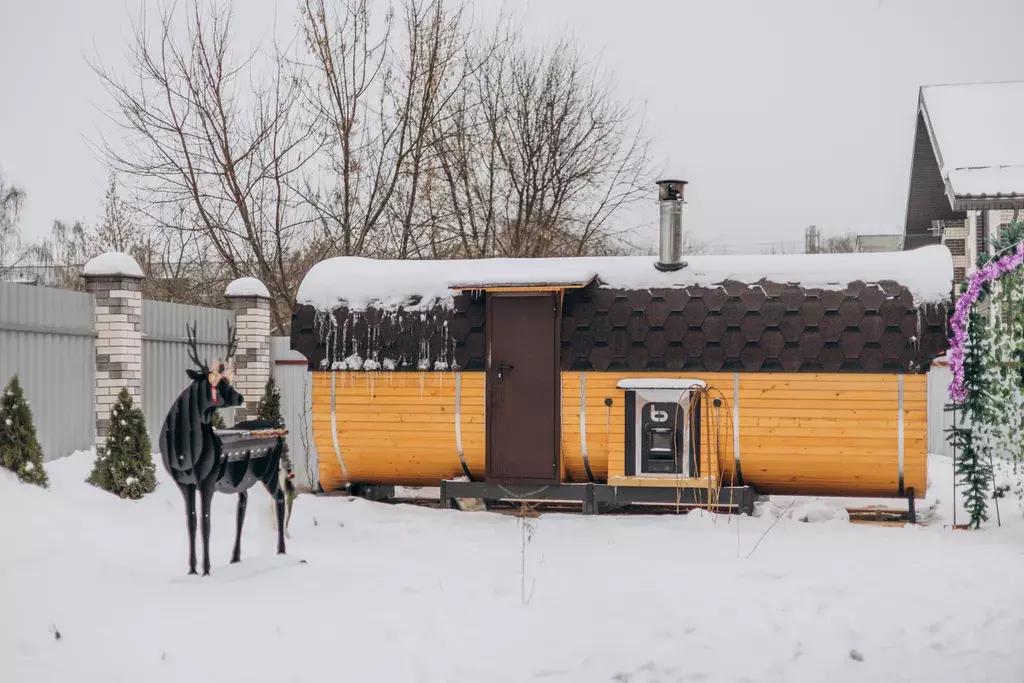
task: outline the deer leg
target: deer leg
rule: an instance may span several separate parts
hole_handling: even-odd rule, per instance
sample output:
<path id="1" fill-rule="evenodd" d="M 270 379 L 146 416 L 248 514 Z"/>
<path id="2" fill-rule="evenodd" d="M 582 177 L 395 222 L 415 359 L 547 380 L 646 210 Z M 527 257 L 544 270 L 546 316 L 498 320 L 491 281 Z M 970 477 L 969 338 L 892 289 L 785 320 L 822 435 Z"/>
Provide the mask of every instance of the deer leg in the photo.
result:
<path id="1" fill-rule="evenodd" d="M 274 500 L 278 535 L 278 539 L 277 554 L 285 554 L 285 542 L 284 538 L 285 518 L 285 495 L 280 484 L 279 473 L 275 471 L 268 474 L 264 480 L 264 485 Z"/>
<path id="2" fill-rule="evenodd" d="M 196 538 L 197 522 L 195 504 L 195 497 L 196 489 L 195 485 L 179 485 L 179 489 L 183 496 L 186 506 L 186 518 L 189 537 L 189 575 L 197 574 L 196 567 L 197 562 L 196 553 L 196 546 L 195 542 Z"/>
<path id="3" fill-rule="evenodd" d="M 209 539 L 211 526 L 210 520 L 212 497 L 213 497 L 215 480 L 211 479 L 209 483 L 204 483 L 200 491 L 202 514 L 203 567 L 203 576 L 208 576 L 210 572 Z"/>
<path id="4" fill-rule="evenodd" d="M 278 541 L 277 554 L 285 554 L 285 539 L 284 535 L 285 527 L 285 494 L 279 487 L 274 496 L 276 507 L 278 530 Z"/>
<path id="5" fill-rule="evenodd" d="M 293 499 L 286 494 L 286 511 L 284 529 L 286 538 L 290 538 L 288 530 L 292 509 Z"/>
<path id="6" fill-rule="evenodd" d="M 238 495 L 238 499 L 236 519 L 236 538 L 231 560 L 231 563 L 235 563 L 240 562 L 240 557 L 241 537 L 246 509 L 247 503 L 247 491 L 241 491 Z"/>

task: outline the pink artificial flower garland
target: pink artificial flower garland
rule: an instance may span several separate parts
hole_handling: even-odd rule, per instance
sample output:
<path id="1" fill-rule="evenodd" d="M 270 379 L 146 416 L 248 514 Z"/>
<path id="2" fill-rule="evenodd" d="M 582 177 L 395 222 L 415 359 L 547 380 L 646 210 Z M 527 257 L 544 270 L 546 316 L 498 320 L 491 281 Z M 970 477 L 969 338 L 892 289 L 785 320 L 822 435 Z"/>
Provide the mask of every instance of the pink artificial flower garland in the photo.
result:
<path id="1" fill-rule="evenodd" d="M 968 315 L 971 308 L 981 295 L 982 289 L 985 284 L 1017 269 L 1024 263 L 1024 242 L 1017 244 L 1015 251 L 989 263 L 969 276 L 966 290 L 957 301 L 955 311 L 951 321 L 952 337 L 949 355 L 949 362 L 953 377 L 950 387 L 950 396 L 953 401 L 959 403 L 967 399 L 967 389 L 964 385 L 964 357 L 967 338 Z"/>

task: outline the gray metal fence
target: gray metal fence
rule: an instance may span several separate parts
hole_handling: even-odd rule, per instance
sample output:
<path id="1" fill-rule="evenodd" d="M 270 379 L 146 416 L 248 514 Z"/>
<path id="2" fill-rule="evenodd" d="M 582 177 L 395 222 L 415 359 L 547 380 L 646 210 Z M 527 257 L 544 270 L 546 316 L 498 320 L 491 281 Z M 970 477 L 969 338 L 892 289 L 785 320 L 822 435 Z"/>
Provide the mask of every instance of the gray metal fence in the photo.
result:
<path id="1" fill-rule="evenodd" d="M 295 475 L 296 485 L 301 488 L 315 490 L 318 484 L 317 454 L 312 435 L 312 398 L 311 375 L 307 370 L 307 361 L 300 353 L 290 350 L 290 339 L 286 337 L 271 337 L 271 362 L 272 372 L 281 393 L 281 412 L 289 433 L 286 437 Z"/>
<path id="2" fill-rule="evenodd" d="M 0 387 L 17 373 L 29 400 L 46 461 L 93 447 L 94 432 L 95 350 L 94 296 L 86 293 L 0 282 Z M 227 323 L 234 323 L 233 311 L 143 300 L 142 321 L 142 402 L 154 450 L 158 447 L 159 430 L 171 404 L 189 382 L 185 372 L 190 366 L 185 324 L 196 322 L 197 346 L 201 360 L 223 358 L 227 349 Z M 290 350 L 288 337 L 276 337 L 271 340 L 272 370 L 282 395 L 282 414 L 289 430 L 288 441 L 298 484 L 304 488 L 317 488 L 316 453 L 311 434 L 311 387 L 304 357 Z M 226 424 L 233 424 L 233 410 L 223 411 Z M 246 400 L 259 401 L 259 395 Z"/>
<path id="3" fill-rule="evenodd" d="M 227 324 L 234 321 L 233 311 L 143 300 L 142 321 L 143 342 L 142 375 L 143 408 L 147 419 L 147 426 L 154 450 L 158 447 L 159 430 L 172 403 L 190 382 L 185 371 L 192 366 L 187 349 L 186 324 L 196 323 L 197 346 L 201 360 L 223 359 L 227 350 Z M 232 410 L 224 410 L 222 415 L 229 426 L 232 422 Z"/>
<path id="4" fill-rule="evenodd" d="M 0 282 L 0 384 L 5 385 L 12 375 L 18 374 L 30 405 L 45 460 L 49 461 L 92 446 L 95 423 L 94 406 L 95 359 L 94 300 L 92 294 Z"/>

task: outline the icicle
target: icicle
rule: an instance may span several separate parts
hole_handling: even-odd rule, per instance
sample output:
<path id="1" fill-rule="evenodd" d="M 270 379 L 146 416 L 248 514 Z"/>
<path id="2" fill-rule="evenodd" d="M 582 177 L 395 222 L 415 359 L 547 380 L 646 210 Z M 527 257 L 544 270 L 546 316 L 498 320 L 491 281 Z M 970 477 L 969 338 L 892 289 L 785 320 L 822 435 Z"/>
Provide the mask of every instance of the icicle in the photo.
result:
<path id="1" fill-rule="evenodd" d="M 321 367 L 325 369 L 329 368 L 335 357 L 334 352 L 335 352 L 337 332 L 337 320 L 334 312 L 328 311 L 316 311 L 314 318 L 314 328 L 325 347 L 325 357 L 321 361 Z"/>
<path id="2" fill-rule="evenodd" d="M 348 353 L 347 347 L 348 331 L 352 317 L 347 317 L 342 327 L 341 338 L 341 348 L 339 354 L 341 358 L 347 357 Z"/>
<path id="3" fill-rule="evenodd" d="M 448 361 L 449 357 L 447 351 L 448 351 L 450 335 L 449 330 L 449 320 L 444 320 L 442 327 L 442 338 L 440 347 L 442 356 L 440 360 L 445 363 L 445 371 L 450 367 L 450 363 Z"/>

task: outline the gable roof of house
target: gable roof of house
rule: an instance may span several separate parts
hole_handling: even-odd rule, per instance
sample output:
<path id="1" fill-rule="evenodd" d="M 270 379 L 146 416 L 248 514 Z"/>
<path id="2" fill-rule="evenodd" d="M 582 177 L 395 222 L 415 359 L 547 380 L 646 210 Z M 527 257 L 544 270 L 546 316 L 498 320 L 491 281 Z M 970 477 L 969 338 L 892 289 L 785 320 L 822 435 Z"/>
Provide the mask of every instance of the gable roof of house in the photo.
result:
<path id="1" fill-rule="evenodd" d="M 939 241 L 930 233 L 932 220 L 954 220 L 963 218 L 966 210 L 1024 208 L 1024 81 L 999 82 L 925 86 L 920 89 L 914 150 L 905 229 L 907 249 Z"/>
<path id="2" fill-rule="evenodd" d="M 1024 198 L 1024 102 L 1024 81 L 930 86 L 921 88 L 921 103 L 941 172 L 954 200 L 1007 197 Z"/>

